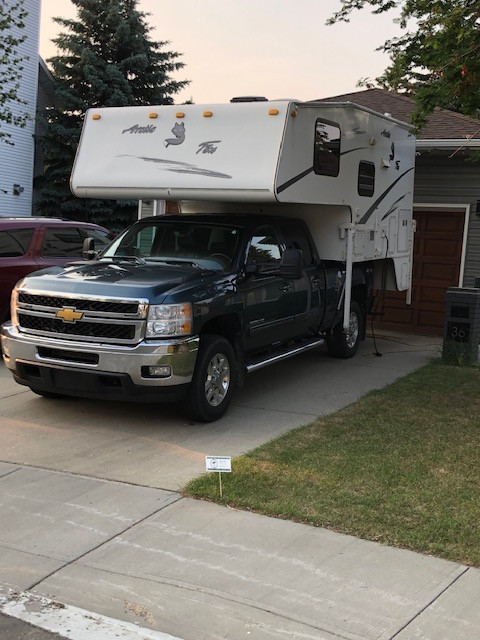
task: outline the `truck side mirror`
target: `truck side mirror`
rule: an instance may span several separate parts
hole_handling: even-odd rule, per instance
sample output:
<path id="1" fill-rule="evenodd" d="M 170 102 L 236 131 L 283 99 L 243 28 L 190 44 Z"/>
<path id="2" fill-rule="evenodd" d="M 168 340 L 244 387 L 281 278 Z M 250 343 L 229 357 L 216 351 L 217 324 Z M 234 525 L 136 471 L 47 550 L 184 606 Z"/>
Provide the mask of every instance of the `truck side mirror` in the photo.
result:
<path id="1" fill-rule="evenodd" d="M 292 279 L 298 279 L 302 277 L 303 271 L 303 254 L 300 249 L 290 248 L 292 249 L 287 249 L 283 252 L 280 269 L 280 275 L 285 278 Z"/>
<path id="2" fill-rule="evenodd" d="M 92 260 L 96 258 L 95 245 L 94 238 L 90 237 L 86 237 L 83 242 L 82 253 L 82 260 Z"/>
<path id="3" fill-rule="evenodd" d="M 259 268 L 257 264 L 252 262 L 245 264 L 245 274 L 247 277 L 253 275 L 257 274 L 259 272 Z"/>

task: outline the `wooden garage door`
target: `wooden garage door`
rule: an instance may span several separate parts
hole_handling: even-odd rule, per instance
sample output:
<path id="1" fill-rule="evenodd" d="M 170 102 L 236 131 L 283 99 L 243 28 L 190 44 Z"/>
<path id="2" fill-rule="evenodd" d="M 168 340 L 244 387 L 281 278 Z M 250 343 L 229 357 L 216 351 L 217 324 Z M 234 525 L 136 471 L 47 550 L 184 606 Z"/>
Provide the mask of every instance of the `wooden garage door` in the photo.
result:
<path id="1" fill-rule="evenodd" d="M 465 214 L 461 211 L 414 211 L 414 217 L 417 222 L 414 246 L 414 258 L 412 304 L 408 306 L 405 303 L 405 292 L 385 292 L 383 299 L 377 300 L 378 320 L 375 325 L 382 328 L 421 334 L 442 335 L 445 314 L 444 303 L 446 289 L 451 286 L 458 286 L 459 279 Z"/>

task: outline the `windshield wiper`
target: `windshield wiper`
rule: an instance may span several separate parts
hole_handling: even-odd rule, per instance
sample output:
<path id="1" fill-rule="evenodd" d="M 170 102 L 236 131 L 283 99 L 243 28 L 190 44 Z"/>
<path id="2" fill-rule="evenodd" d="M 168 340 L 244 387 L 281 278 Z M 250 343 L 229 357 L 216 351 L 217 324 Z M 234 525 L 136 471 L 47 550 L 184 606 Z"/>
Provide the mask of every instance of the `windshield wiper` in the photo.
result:
<path id="1" fill-rule="evenodd" d="M 167 259 L 161 258 L 158 260 L 167 264 L 178 265 L 186 265 L 198 268 L 202 267 L 197 263 L 193 261 L 189 260 L 177 259 Z"/>
<path id="2" fill-rule="evenodd" d="M 104 256 L 104 258 L 110 259 L 113 261 L 119 261 L 134 262 L 145 265 L 146 261 L 142 258 L 138 256 L 132 255 L 115 255 L 111 256 Z"/>

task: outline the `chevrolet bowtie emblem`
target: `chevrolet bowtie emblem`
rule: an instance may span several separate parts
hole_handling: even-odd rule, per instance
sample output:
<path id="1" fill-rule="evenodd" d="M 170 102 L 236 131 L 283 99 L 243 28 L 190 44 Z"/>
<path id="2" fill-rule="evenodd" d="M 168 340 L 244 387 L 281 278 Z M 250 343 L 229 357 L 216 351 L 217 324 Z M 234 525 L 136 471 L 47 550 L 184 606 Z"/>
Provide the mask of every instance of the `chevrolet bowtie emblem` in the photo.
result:
<path id="1" fill-rule="evenodd" d="M 83 313 L 77 311 L 73 308 L 66 307 L 56 312 L 56 317 L 61 319 L 64 322 L 74 323 L 79 320 L 83 317 Z"/>

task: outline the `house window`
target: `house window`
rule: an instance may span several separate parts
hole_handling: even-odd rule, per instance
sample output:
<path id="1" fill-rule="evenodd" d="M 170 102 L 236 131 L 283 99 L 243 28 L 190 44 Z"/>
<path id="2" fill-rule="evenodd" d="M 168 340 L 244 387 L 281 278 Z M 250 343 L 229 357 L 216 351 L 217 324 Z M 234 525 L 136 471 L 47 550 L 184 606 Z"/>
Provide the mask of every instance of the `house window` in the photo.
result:
<path id="1" fill-rule="evenodd" d="M 340 129 L 339 124 L 318 118 L 315 124 L 314 166 L 315 174 L 335 177 L 339 175 L 340 152 Z"/>
<path id="2" fill-rule="evenodd" d="M 364 161 L 360 161 L 359 165 L 358 176 L 358 195 L 363 196 L 372 197 L 374 193 L 375 181 L 375 166 L 372 162 Z"/>

